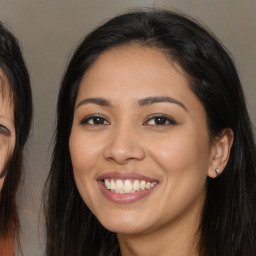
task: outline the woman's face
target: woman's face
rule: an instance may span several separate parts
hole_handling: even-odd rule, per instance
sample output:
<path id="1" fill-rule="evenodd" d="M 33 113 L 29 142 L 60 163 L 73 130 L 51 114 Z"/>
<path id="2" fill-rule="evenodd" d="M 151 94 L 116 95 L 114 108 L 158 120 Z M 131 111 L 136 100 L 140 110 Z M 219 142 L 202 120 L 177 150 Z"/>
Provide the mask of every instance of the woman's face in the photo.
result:
<path id="1" fill-rule="evenodd" d="M 0 177 L 0 191 L 1 189 L 4 181 L 4 177 L 1 176 L 1 174 L 3 170 L 8 158 L 12 151 L 14 147 L 15 141 L 14 114 L 14 110 L 13 101 L 9 90 L 10 86 L 9 82 L 4 72 L 0 69 Z"/>
<path id="2" fill-rule="evenodd" d="M 206 188 L 206 180 L 208 173 L 212 167 L 211 162 L 213 154 L 207 129 L 206 116 L 203 106 L 191 90 L 183 70 L 176 64 L 171 62 L 158 50 L 146 47 L 132 46 L 122 46 L 103 53 L 85 74 L 81 82 L 75 106 L 73 123 L 69 143 L 75 181 L 80 194 L 86 204 L 106 229 L 119 233 L 132 234 L 152 231 L 175 224 L 180 221 L 193 222 L 199 216 L 204 203 Z"/>

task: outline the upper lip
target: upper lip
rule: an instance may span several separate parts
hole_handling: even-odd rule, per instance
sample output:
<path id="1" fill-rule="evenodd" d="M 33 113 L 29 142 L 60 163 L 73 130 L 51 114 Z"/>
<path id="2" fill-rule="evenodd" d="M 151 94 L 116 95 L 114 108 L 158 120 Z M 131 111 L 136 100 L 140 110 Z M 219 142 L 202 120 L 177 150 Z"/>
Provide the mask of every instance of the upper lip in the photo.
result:
<path id="1" fill-rule="evenodd" d="M 144 180 L 148 182 L 158 182 L 157 180 L 140 174 L 132 172 L 128 172 L 126 171 L 124 172 L 111 172 L 105 173 L 101 175 L 96 179 L 98 180 L 113 179 L 128 180 L 128 179 L 135 180 Z"/>

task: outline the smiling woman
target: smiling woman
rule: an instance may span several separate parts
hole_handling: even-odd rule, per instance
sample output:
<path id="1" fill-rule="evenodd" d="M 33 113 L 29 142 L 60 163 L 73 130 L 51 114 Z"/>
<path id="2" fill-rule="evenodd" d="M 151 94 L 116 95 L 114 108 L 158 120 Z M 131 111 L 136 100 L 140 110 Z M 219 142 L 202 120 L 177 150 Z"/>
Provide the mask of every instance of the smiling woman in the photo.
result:
<path id="1" fill-rule="evenodd" d="M 193 232 L 198 224 L 198 215 L 202 210 L 205 194 L 207 174 L 213 177 L 217 168 L 224 168 L 221 158 L 221 151 L 216 158 L 217 147 L 225 147 L 219 144 L 225 142 L 226 154 L 228 154 L 232 139 L 232 131 L 227 132 L 218 142 L 211 145 L 207 129 L 206 115 L 203 107 L 189 87 L 187 79 L 179 66 L 173 64 L 157 49 L 132 45 L 110 49 L 101 54 L 90 69 L 85 73 L 80 85 L 77 96 L 78 108 L 75 108 L 72 128 L 69 143 L 75 181 L 79 192 L 87 205 L 104 227 L 117 233 L 120 244 L 128 242 L 128 234 L 145 233 L 145 237 L 155 240 L 159 229 L 170 226 L 177 222 L 177 218 L 182 218 L 179 223 L 187 226 L 185 239 L 194 236 Z M 95 103 L 79 105 L 85 98 L 92 98 L 96 96 L 109 102 L 107 106 Z M 162 235 L 163 241 L 171 237 L 169 231 Z M 180 246 L 184 247 L 184 240 L 180 238 Z M 174 228 L 169 228 L 170 233 L 174 233 Z M 190 215 L 183 219 L 182 215 Z M 122 239 L 125 233 L 127 238 Z M 140 242 L 137 236 L 136 242 Z M 170 247 L 169 253 L 173 252 Z"/>
<path id="2" fill-rule="evenodd" d="M 65 73 L 59 95 L 56 140 L 51 168 L 46 187 L 46 198 L 45 203 L 47 234 L 46 255 L 117 255 L 128 256 L 133 255 L 228 256 L 254 255 L 256 240 L 256 204 L 255 200 L 256 170 L 256 151 L 251 127 L 239 78 L 231 59 L 219 42 L 202 27 L 183 15 L 171 12 L 155 11 L 129 13 L 112 19 L 88 35 L 75 52 Z"/>
<path id="3" fill-rule="evenodd" d="M 0 23 L 0 255 L 7 256 L 14 255 L 14 241 L 15 235 L 19 244 L 19 221 L 16 206 L 15 196 L 19 184 L 22 167 L 22 151 L 28 136 L 31 123 L 32 109 L 32 104 L 30 82 L 28 72 L 24 63 L 17 39 Z"/>

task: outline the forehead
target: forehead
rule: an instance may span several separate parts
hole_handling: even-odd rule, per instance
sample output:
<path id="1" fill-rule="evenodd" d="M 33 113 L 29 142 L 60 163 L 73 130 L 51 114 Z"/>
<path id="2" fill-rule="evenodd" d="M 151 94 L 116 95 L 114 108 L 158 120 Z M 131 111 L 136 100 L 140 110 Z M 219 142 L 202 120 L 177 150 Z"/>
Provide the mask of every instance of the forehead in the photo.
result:
<path id="1" fill-rule="evenodd" d="M 204 118 L 206 114 L 203 106 L 198 98 L 191 89 L 190 84 L 190 80 L 185 72 L 180 65 L 173 60 L 168 58 L 161 50 L 154 48 L 135 45 L 128 45 L 115 48 L 103 52 L 87 71 L 84 75 L 80 84 L 76 101 L 77 104 L 87 98 L 104 98 L 110 100 L 113 106 L 121 106 L 124 108 L 131 106 L 135 107 L 140 100 L 150 97 L 159 97 L 163 96 L 172 98 L 183 103 L 188 111 L 191 118 L 195 117 Z"/>
<path id="2" fill-rule="evenodd" d="M 143 91 L 149 94 L 165 94 L 170 93 L 170 90 L 174 90 L 182 87 L 186 90 L 190 90 L 189 82 L 185 73 L 179 65 L 165 55 L 161 50 L 154 48 L 135 45 L 127 45 L 104 51 L 85 73 L 81 82 L 78 95 L 83 92 L 89 95 L 93 96 L 93 94 L 99 95 L 100 94 L 107 95 L 108 91 L 113 96 L 124 98 Z M 182 93 L 182 90 L 176 90 L 177 93 Z M 126 93 L 124 96 L 124 89 Z"/>

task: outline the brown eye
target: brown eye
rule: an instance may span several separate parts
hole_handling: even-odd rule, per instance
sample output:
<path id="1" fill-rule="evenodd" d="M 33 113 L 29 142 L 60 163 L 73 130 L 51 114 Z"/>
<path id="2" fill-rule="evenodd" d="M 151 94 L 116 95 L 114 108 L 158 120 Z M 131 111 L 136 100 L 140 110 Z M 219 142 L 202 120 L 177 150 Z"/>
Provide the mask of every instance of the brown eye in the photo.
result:
<path id="1" fill-rule="evenodd" d="M 80 124 L 95 125 L 109 125 L 110 123 L 104 118 L 100 116 L 92 116 L 88 117 L 84 119 L 80 122 Z"/>
<path id="2" fill-rule="evenodd" d="M 175 121 L 171 118 L 167 116 L 163 115 L 157 115 L 155 116 L 154 116 L 148 119 L 144 124 L 149 125 L 155 126 L 172 125 L 176 124 L 176 121 Z"/>

